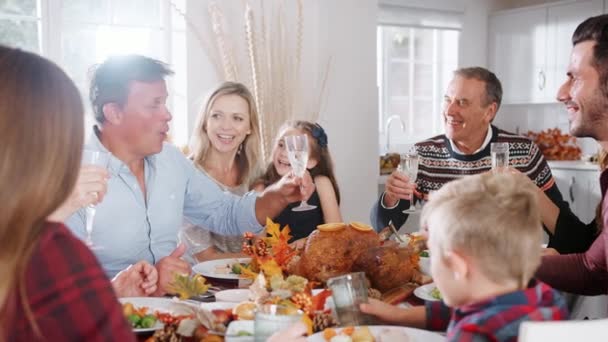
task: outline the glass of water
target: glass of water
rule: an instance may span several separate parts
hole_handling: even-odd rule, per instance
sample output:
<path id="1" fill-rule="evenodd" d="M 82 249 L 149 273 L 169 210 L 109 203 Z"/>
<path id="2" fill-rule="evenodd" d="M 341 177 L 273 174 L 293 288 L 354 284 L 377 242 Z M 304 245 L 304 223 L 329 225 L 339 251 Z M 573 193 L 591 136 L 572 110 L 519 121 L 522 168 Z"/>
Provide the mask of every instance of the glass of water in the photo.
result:
<path id="1" fill-rule="evenodd" d="M 491 143 L 491 158 L 492 170 L 497 172 L 501 172 L 507 169 L 509 165 L 509 144 L 506 142 L 498 142 L 494 143 Z"/>
<path id="2" fill-rule="evenodd" d="M 107 168 L 109 163 L 110 158 L 110 154 L 108 152 L 88 149 L 84 149 L 82 156 L 82 165 L 95 165 L 100 167 Z M 86 218 L 85 216 L 86 222 L 85 221 L 86 236 L 85 243 L 89 248 L 95 250 L 103 248 L 93 244 L 92 238 L 93 224 L 94 219 L 96 211 L 96 207 L 93 203 L 85 208 Z"/>
<path id="3" fill-rule="evenodd" d="M 327 281 L 327 285 L 331 289 L 333 301 L 335 306 L 338 320 L 341 326 L 354 326 L 372 324 L 372 317 L 360 311 L 359 306 L 362 303 L 368 303 L 368 297 L 367 295 L 368 291 L 367 280 L 364 272 L 357 272 L 331 278 Z"/>
<path id="4" fill-rule="evenodd" d="M 286 306 L 270 304 L 265 304 L 260 306 L 259 306 L 255 314 L 254 327 L 254 331 L 255 341 L 265 341 L 274 333 L 285 329 L 297 322 L 302 320 L 303 314 L 301 311 L 294 311 L 294 309 Z"/>

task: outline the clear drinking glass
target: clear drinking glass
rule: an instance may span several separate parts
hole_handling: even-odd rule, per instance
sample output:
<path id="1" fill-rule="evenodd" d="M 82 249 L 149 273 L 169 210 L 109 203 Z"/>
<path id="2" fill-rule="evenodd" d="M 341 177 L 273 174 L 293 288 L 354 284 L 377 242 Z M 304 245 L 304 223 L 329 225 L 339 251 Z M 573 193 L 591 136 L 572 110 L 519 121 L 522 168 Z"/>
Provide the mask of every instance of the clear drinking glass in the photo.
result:
<path id="1" fill-rule="evenodd" d="M 411 151 L 407 153 L 400 154 L 400 160 L 399 171 L 408 176 L 409 180 L 413 183 L 416 181 L 418 172 L 419 158 L 418 154 L 414 151 Z M 413 213 L 417 211 L 414 205 L 414 196 L 412 195 L 409 208 L 403 211 L 403 213 Z"/>
<path id="2" fill-rule="evenodd" d="M 337 315 L 338 320 L 341 326 L 354 326 L 372 324 L 372 317 L 361 312 L 359 308 L 360 303 L 368 303 L 368 290 L 366 277 L 364 272 L 357 272 L 331 278 L 327 282 L 328 287 L 332 290 L 332 296 Z"/>
<path id="3" fill-rule="evenodd" d="M 289 327 L 302 319 L 303 315 L 301 311 L 293 312 L 293 309 L 282 305 L 266 304 L 258 307 L 258 308 L 255 314 L 254 327 L 254 331 L 255 341 L 265 341 L 274 333 Z"/>
<path id="4" fill-rule="evenodd" d="M 305 173 L 308 160 L 309 147 L 307 135 L 301 135 L 285 136 L 284 139 L 288 153 L 288 157 L 291 165 L 292 170 L 297 177 L 303 177 Z M 293 208 L 292 211 L 304 211 L 314 209 L 317 207 L 309 204 L 304 200 L 302 200 L 299 206 Z"/>
<path id="5" fill-rule="evenodd" d="M 499 172 L 504 171 L 509 165 L 509 144 L 505 142 L 499 142 L 497 143 L 491 143 L 491 156 L 492 170 Z"/>
<path id="6" fill-rule="evenodd" d="M 110 158 L 109 152 L 86 149 L 83 152 L 82 161 L 82 165 L 94 165 L 102 167 L 107 169 Z M 93 223 L 96 211 L 96 206 L 92 204 L 85 207 L 86 217 L 85 227 L 86 231 L 86 237 L 85 242 L 88 247 L 92 249 L 101 249 L 101 247 L 94 245 L 92 239 Z"/>

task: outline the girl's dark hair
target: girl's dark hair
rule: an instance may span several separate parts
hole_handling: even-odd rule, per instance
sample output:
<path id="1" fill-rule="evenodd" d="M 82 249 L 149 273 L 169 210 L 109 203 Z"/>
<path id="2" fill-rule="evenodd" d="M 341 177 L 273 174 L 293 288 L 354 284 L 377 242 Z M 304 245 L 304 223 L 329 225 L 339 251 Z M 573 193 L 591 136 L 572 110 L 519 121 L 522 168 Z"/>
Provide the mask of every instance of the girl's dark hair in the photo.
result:
<path id="1" fill-rule="evenodd" d="M 329 178 L 335 191 L 337 202 L 340 203 L 340 194 L 339 189 L 333 169 L 333 162 L 328 149 L 328 141 L 327 136 L 323 128 L 318 124 L 300 120 L 290 121 L 283 124 L 275 141 L 275 146 L 282 134 L 286 130 L 292 128 L 301 130 L 307 134 L 311 139 L 311 150 L 308 156 L 317 160 L 318 162 L 316 166 L 309 170 L 310 174 L 313 179 L 317 176 L 325 176 Z M 268 165 L 266 170 L 262 176 L 255 180 L 252 184 L 252 188 L 260 184 L 267 187 L 278 181 L 281 177 L 275 169 L 272 159 Z"/>

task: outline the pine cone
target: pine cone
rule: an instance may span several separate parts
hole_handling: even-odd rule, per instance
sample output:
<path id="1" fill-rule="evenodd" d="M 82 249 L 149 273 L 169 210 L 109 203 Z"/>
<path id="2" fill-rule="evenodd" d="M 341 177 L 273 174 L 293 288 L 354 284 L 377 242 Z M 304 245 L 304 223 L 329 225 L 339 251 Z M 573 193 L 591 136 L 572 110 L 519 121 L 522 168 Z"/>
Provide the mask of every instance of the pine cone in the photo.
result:
<path id="1" fill-rule="evenodd" d="M 257 254 L 262 257 L 268 255 L 270 251 L 268 246 L 264 240 L 260 239 L 259 238 L 256 242 L 256 246 Z"/>
<path id="2" fill-rule="evenodd" d="M 368 287 L 368 298 L 371 298 L 381 300 L 382 296 L 382 294 L 379 290 L 370 287 L 369 289 Z"/>
<path id="3" fill-rule="evenodd" d="M 294 294 L 291 298 L 292 302 L 293 302 L 301 309 L 306 313 L 309 313 L 312 306 L 312 300 L 311 296 L 303 292 L 301 292 Z"/>
<path id="4" fill-rule="evenodd" d="M 167 324 L 164 328 L 156 331 L 155 332 L 151 339 L 155 342 L 178 342 L 182 340 L 180 336 L 178 336 L 176 332 L 177 328 L 178 327 L 174 324 Z"/>
<path id="5" fill-rule="evenodd" d="M 242 246 L 242 252 L 247 255 L 252 256 L 253 256 L 254 253 L 253 246 L 246 241 L 243 241 Z"/>
<path id="6" fill-rule="evenodd" d="M 332 327 L 337 325 L 337 323 L 334 318 L 330 313 L 328 313 L 321 311 L 316 311 L 313 317 L 313 332 L 317 332 L 322 331 L 327 328 Z"/>

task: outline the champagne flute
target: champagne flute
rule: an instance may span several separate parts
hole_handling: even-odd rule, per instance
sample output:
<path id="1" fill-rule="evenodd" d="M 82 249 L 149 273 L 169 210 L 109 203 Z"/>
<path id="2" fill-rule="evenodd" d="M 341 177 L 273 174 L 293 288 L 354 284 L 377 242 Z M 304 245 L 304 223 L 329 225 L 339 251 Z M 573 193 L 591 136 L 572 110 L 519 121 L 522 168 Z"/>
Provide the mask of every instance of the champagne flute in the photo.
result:
<path id="1" fill-rule="evenodd" d="M 308 160 L 309 145 L 307 135 L 301 135 L 285 136 L 284 139 L 288 153 L 288 157 L 291 165 L 292 170 L 297 177 L 303 177 L 305 173 Z M 302 200 L 299 206 L 293 208 L 292 211 L 305 211 L 315 209 L 316 206 L 308 204 L 306 200 Z"/>
<path id="2" fill-rule="evenodd" d="M 411 151 L 400 155 L 400 160 L 399 171 L 408 176 L 410 182 L 414 183 L 417 178 L 419 159 L 418 155 L 415 151 Z M 410 205 L 408 209 L 404 210 L 403 213 L 415 213 L 416 209 L 414 205 L 414 196 L 412 193 L 412 197 L 410 201 Z"/>
<path id="3" fill-rule="evenodd" d="M 110 155 L 108 152 L 88 149 L 84 149 L 82 159 L 82 165 L 94 165 L 102 167 L 107 168 L 109 163 Z M 86 216 L 85 217 L 85 222 L 86 236 L 85 243 L 89 248 L 94 250 L 101 249 L 101 247 L 94 245 L 92 239 L 93 223 L 96 212 L 96 204 L 91 204 L 85 207 Z M 94 195 L 97 196 L 97 193 Z"/>

